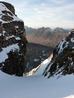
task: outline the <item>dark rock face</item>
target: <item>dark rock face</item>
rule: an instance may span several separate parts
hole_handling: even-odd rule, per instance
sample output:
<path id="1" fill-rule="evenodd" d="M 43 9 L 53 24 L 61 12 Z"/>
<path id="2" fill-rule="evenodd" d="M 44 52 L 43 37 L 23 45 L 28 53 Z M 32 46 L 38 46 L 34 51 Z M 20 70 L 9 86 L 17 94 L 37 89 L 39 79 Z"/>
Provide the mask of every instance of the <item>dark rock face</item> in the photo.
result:
<path id="1" fill-rule="evenodd" d="M 69 35 L 69 36 L 62 40 L 55 48 L 53 52 L 53 57 L 50 63 L 46 68 L 43 74 L 45 75 L 43 76 L 48 76 L 48 77 L 56 75 L 60 75 L 58 74 L 63 75 L 70 74 L 74 74 L 74 30 L 72 30 Z"/>
<path id="2" fill-rule="evenodd" d="M 0 69 L 4 72 L 11 74 L 14 74 L 18 76 L 22 76 L 24 71 L 26 67 L 25 65 L 24 67 L 25 61 L 26 45 L 27 43 L 26 37 L 25 35 L 24 22 L 18 18 L 15 14 L 15 10 L 13 6 L 11 4 L 4 2 L 0 2 L 0 9 L 1 7 L 0 12 Z"/>
<path id="3" fill-rule="evenodd" d="M 15 13 L 15 9 L 13 5 L 9 3 L 1 1 L 0 2 L 0 3 L 4 4 L 14 15 Z"/>

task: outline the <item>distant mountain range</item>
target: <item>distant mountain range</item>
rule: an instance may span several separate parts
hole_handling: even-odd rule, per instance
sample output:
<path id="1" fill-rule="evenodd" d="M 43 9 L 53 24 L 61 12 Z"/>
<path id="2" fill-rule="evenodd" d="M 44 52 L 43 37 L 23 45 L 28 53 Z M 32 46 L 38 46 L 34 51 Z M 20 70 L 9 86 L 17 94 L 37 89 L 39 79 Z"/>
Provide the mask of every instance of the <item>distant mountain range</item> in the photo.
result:
<path id="1" fill-rule="evenodd" d="M 58 28 L 51 29 L 50 27 L 46 27 L 36 28 L 38 29 L 34 28 L 33 28 L 25 26 L 27 38 L 29 42 L 31 42 L 45 45 L 55 47 L 57 43 L 58 44 L 62 39 L 63 38 L 67 36 L 69 31 L 71 30 L 69 29 L 65 29 L 57 27 Z"/>
<path id="2" fill-rule="evenodd" d="M 26 32 L 27 34 L 31 34 L 39 36 L 41 35 L 42 36 L 49 36 L 50 34 L 57 33 L 67 33 L 71 30 L 69 29 L 65 29 L 57 27 L 53 29 L 49 28 L 51 27 L 46 27 L 36 28 L 38 29 L 34 28 L 25 26 Z"/>

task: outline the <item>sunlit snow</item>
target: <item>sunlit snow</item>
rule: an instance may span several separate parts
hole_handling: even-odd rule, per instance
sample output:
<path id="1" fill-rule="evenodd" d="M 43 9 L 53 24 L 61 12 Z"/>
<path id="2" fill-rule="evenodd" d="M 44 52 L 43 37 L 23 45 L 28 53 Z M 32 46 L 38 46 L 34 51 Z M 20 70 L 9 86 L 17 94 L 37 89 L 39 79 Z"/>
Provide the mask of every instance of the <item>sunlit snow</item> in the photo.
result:
<path id="1" fill-rule="evenodd" d="M 7 54 L 11 51 L 15 51 L 16 49 L 19 50 L 19 48 L 18 44 L 14 44 L 9 46 L 8 46 L 4 48 L 2 48 L 2 51 L 0 53 L 0 63 L 4 62 L 8 57 L 8 55 Z"/>

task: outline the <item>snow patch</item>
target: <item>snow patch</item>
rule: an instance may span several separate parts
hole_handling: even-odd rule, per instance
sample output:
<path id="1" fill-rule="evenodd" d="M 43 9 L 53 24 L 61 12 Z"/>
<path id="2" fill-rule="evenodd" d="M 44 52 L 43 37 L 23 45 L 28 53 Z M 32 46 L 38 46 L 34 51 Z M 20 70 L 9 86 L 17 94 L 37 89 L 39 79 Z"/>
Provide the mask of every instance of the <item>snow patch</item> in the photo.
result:
<path id="1" fill-rule="evenodd" d="M 66 48 L 68 46 L 68 42 L 67 43 L 65 39 L 62 40 L 61 42 L 59 43 L 58 48 L 59 50 L 58 53 L 61 53 L 65 47 Z M 64 44 L 65 44 L 65 45 Z M 64 46 L 63 46 L 64 45 Z"/>
<path id="2" fill-rule="evenodd" d="M 35 62 L 39 61 L 40 60 L 35 58 L 34 61 Z"/>
<path id="3" fill-rule="evenodd" d="M 1 36 L 2 36 L 1 32 L 0 35 Z"/>
<path id="4" fill-rule="evenodd" d="M 14 44 L 9 46 L 8 46 L 4 48 L 2 48 L 2 51 L 0 53 L 0 63 L 4 62 L 7 58 L 8 60 L 8 55 L 7 54 L 11 51 L 13 51 L 13 53 L 16 49 L 19 50 L 19 48 L 18 44 Z"/>
<path id="5" fill-rule="evenodd" d="M 21 38 L 19 37 L 15 37 L 16 40 L 21 40 Z"/>
<path id="6" fill-rule="evenodd" d="M 12 21 L 5 21 L 1 19 L 4 14 L 4 13 L 1 12 L 5 10 L 7 11 L 11 13 L 12 13 L 13 16 L 8 15 L 11 17 L 13 17 L 13 21 L 23 21 L 20 19 L 11 12 L 3 3 L 0 3 L 0 21 L 2 21 L 2 23 L 8 23 Z"/>
<path id="7" fill-rule="evenodd" d="M 8 40 L 12 38 L 16 38 L 14 37 L 16 36 L 13 35 L 6 37 L 6 40 Z"/>
<path id="8" fill-rule="evenodd" d="M 73 42 L 74 44 L 74 38 L 71 38 L 71 42 Z"/>

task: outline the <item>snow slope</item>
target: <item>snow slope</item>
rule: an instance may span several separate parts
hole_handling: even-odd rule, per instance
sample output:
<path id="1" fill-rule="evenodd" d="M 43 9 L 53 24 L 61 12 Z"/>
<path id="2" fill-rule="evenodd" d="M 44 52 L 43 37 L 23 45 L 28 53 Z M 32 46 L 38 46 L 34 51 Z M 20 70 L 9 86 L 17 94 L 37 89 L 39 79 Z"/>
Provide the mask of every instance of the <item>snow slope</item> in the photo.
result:
<path id="1" fill-rule="evenodd" d="M 51 56 L 45 60 L 38 66 L 30 71 L 31 72 L 26 73 L 27 77 L 28 76 L 34 75 L 32 76 L 37 75 L 42 75 L 46 67 L 50 62 L 53 56 L 53 54 L 51 54 Z"/>
<path id="2" fill-rule="evenodd" d="M 0 98 L 74 98 L 74 76 L 72 75 L 63 76 L 58 79 L 56 78 L 58 77 L 53 77 L 48 79 L 43 77 L 41 72 L 42 72 L 43 69 L 42 64 L 40 68 L 41 69 L 38 69 L 36 74 L 32 76 L 26 77 L 28 76 L 21 77 L 11 76 L 4 73 L 0 71 Z M 46 61 L 45 65 L 47 63 Z M 70 97 L 65 97 L 68 96 Z"/>

